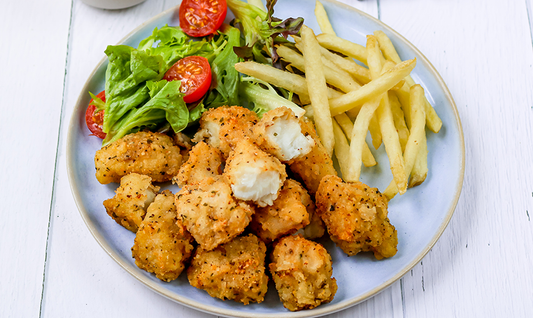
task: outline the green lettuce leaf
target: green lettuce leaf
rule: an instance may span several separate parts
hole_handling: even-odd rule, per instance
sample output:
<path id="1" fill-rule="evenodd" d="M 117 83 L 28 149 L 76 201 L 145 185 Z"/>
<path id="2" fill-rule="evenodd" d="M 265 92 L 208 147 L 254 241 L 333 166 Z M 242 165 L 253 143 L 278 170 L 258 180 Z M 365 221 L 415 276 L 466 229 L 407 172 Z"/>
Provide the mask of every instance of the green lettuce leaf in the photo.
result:
<path id="1" fill-rule="evenodd" d="M 242 61 L 234 51 L 234 48 L 241 45 L 240 31 L 238 29 L 228 26 L 224 26 L 221 36 L 225 36 L 227 38 L 226 43 L 223 49 L 211 63 L 213 78 L 212 88 L 205 100 L 205 105 L 209 108 L 218 107 L 224 105 L 240 105 L 239 92 L 240 77 L 234 66 L 238 62 Z"/>
<path id="2" fill-rule="evenodd" d="M 283 21 L 277 18 L 273 17 L 274 10 L 274 6 L 277 0 L 267 0 L 267 12 L 266 12 L 255 6 L 239 0 L 227 0 L 228 7 L 234 14 L 236 18 L 236 23 L 241 26 L 244 36 L 246 45 L 237 49 L 237 54 L 244 59 L 248 59 L 252 58 L 257 62 L 264 63 L 271 62 L 275 67 L 280 67 L 278 62 L 279 56 L 277 55 L 274 43 L 285 42 L 288 36 L 298 34 L 303 23 L 304 19 L 300 17 L 298 18 L 289 18 Z M 262 52 L 265 46 L 267 58 Z"/>
<path id="3" fill-rule="evenodd" d="M 163 77 L 165 70 L 164 62 L 160 56 L 152 56 L 143 51 L 139 51 L 127 46 L 121 45 L 117 46 L 108 46 L 105 52 L 109 58 L 109 62 L 106 72 L 106 83 L 105 87 L 106 95 L 106 104 L 104 116 L 103 132 L 110 133 L 113 126 L 131 109 L 138 106 L 149 98 L 148 90 L 145 84 L 146 80 L 158 80 Z"/>
<path id="4" fill-rule="evenodd" d="M 104 144 L 110 143 L 119 139 L 129 133 L 146 127 L 154 129 L 159 125 L 163 123 L 168 122 L 174 131 L 178 132 L 186 128 L 189 122 L 189 113 L 187 106 L 183 100 L 183 94 L 179 92 L 180 82 L 176 81 L 167 82 L 165 79 L 157 82 L 148 82 L 146 88 L 153 97 L 146 102 L 142 107 L 130 109 L 128 113 L 114 126 L 112 131 L 109 132 L 104 140 Z"/>
<path id="5" fill-rule="evenodd" d="M 299 117 L 305 114 L 305 110 L 290 100 L 279 95 L 273 87 L 268 83 L 253 77 L 244 77 L 240 86 L 240 93 L 242 97 L 248 101 L 248 107 L 257 113 L 260 118 L 266 112 L 279 107 L 286 107 L 292 110 Z M 292 97 L 292 94 L 288 94 L 288 97 Z"/>

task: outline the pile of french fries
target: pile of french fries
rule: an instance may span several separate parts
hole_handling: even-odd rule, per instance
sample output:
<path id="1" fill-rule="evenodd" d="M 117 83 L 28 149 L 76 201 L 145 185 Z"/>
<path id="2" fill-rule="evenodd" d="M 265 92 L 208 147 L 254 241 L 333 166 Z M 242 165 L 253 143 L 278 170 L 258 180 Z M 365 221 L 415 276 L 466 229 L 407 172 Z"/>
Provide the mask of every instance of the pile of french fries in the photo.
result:
<path id="1" fill-rule="evenodd" d="M 316 1 L 315 14 L 322 33 L 315 37 L 314 31 L 304 25 L 298 37 L 293 37 L 297 51 L 287 46 L 278 46 L 277 51 L 279 56 L 289 64 L 289 70 L 283 71 L 267 65 L 254 62 L 240 62 L 235 67 L 240 72 L 294 92 L 305 106 L 307 116 L 314 121 L 319 137 L 331 156 L 335 154 L 345 181 L 350 182 L 359 181 L 362 163 L 368 167 L 378 164 L 365 140 L 369 131 L 373 147 L 377 149 L 384 144 L 393 177 L 392 181 L 383 193 L 390 201 L 397 193 L 404 194 L 408 188 L 421 184 L 426 178 L 428 172 L 427 159 L 426 127 L 436 134 L 441 129 L 442 122 L 426 98 L 422 87 L 414 82 L 410 75 L 416 64 L 416 59 L 402 61 L 392 43 L 384 32 L 376 31 L 367 37 L 366 47 L 336 36 L 323 5 Z M 291 72 L 294 68 L 300 72 Z"/>

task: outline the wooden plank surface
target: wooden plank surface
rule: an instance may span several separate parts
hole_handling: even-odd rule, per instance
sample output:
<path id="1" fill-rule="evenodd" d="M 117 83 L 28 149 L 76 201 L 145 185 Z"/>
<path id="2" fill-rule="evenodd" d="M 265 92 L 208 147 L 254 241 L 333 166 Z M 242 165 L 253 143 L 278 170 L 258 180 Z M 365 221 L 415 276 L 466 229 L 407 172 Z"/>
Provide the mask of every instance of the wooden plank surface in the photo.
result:
<path id="1" fill-rule="evenodd" d="M 48 228 L 56 162 L 56 153 L 61 112 L 68 32 L 70 20 L 70 0 L 59 0 L 53 3 L 22 0 L 3 2 L 0 12 L 0 36 L 2 43 L 0 54 L 1 68 L 0 75 L 0 133 L 2 137 L 0 144 L 0 165 L 2 169 L 0 176 L 0 192 L 2 197 L 0 231 L 0 298 L 2 302 L 0 309 L 0 317 L 23 317 L 35 317 L 39 316 Z"/>
<path id="2" fill-rule="evenodd" d="M 141 317 L 187 317 L 200 318 L 212 316 L 179 305 L 153 292 L 132 277 L 104 252 L 91 235 L 80 216 L 70 191 L 66 168 L 65 147 L 67 130 L 74 105 L 86 80 L 99 61 L 105 56 L 103 52 L 107 45 L 116 43 L 139 25 L 153 16 L 175 5 L 169 1 L 147 1 L 140 5 L 129 9 L 112 11 L 95 9 L 78 1 L 74 3 L 70 35 L 65 96 L 65 111 L 63 115 L 59 153 L 59 167 L 53 209 L 53 214 L 50 230 L 50 238 L 43 303 L 42 317 Z"/>
<path id="3" fill-rule="evenodd" d="M 453 219 L 444 234 L 433 249 L 411 273 L 403 278 L 402 291 L 404 295 L 405 317 L 530 317 L 533 310 L 532 248 L 533 228 L 529 215 L 533 209 L 533 165 L 533 143 L 532 139 L 533 101 L 531 90 L 533 83 L 533 60 L 531 36 L 525 1 L 511 1 L 504 5 L 499 1 L 434 1 L 414 0 L 408 2 L 409 10 L 405 9 L 407 1 L 381 0 L 381 19 L 403 35 L 423 52 L 442 75 L 455 99 L 462 121 L 466 146 L 466 167 L 463 191 Z"/>

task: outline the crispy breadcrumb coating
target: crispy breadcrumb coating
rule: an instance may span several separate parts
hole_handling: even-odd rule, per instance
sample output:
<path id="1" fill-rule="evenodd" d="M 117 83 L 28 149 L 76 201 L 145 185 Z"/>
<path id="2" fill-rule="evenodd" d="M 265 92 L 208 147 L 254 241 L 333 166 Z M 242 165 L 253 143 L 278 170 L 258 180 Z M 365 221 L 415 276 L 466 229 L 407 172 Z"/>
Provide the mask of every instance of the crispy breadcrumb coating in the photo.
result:
<path id="1" fill-rule="evenodd" d="M 205 141 L 211 146 L 220 150 L 227 157 L 232 149 L 245 138 L 253 137 L 252 128 L 259 120 L 255 112 L 239 106 L 221 106 L 223 107 L 214 108 L 207 110 L 202 116 L 200 120 L 200 128 L 193 138 L 193 142 Z"/>
<path id="2" fill-rule="evenodd" d="M 177 278 L 185 268 L 185 262 L 189 259 L 194 248 L 192 244 L 193 240 L 191 236 L 187 231 L 182 223 L 177 219 L 174 201 L 174 196 L 169 190 L 165 190 L 155 198 L 155 201 L 149 206 L 146 217 L 142 222 L 137 232 L 132 251 L 132 255 L 135 259 L 136 265 L 140 268 L 155 274 L 157 278 L 168 282 Z"/>
<path id="3" fill-rule="evenodd" d="M 182 188 L 185 184 L 198 182 L 204 179 L 221 175 L 223 159 L 222 154 L 219 150 L 210 146 L 204 142 L 200 142 L 193 147 L 189 153 L 189 158 L 181 167 L 177 177 L 173 179 L 177 180 L 177 184 Z"/>
<path id="4" fill-rule="evenodd" d="M 230 154 L 226 163 L 224 174 L 230 183 L 235 197 L 242 200 L 249 200 L 254 202 L 261 207 L 272 205 L 278 194 L 287 176 L 285 166 L 276 158 L 268 154 L 260 149 L 248 139 L 243 139 Z"/>
<path id="5" fill-rule="evenodd" d="M 315 144 L 311 151 L 303 157 L 295 159 L 289 166 L 292 172 L 301 178 L 307 189 L 311 195 L 315 194 L 322 178 L 327 175 L 333 175 L 337 176 L 337 172 L 333 166 L 333 162 L 327 151 L 320 141 L 312 122 L 304 117 L 300 119 L 302 130 L 305 136 L 311 136 L 315 142 Z"/>
<path id="6" fill-rule="evenodd" d="M 315 143 L 311 136 L 303 134 L 300 124 L 300 120 L 296 116 L 293 111 L 285 107 L 279 107 L 265 113 L 259 122 L 255 125 L 253 129 L 256 141 L 260 148 L 269 153 L 277 157 L 280 161 L 285 163 L 290 162 L 295 158 L 299 158 L 309 153 L 312 149 Z"/>
<path id="7" fill-rule="evenodd" d="M 252 218 L 251 227 L 254 233 L 258 235 L 264 242 L 270 242 L 282 236 L 293 233 L 309 224 L 309 214 L 305 203 L 312 202 L 310 197 L 306 190 L 297 182 L 291 179 L 287 179 L 281 189 L 277 199 L 274 201 L 273 205 L 260 208 L 256 208 L 256 212 Z"/>
<path id="8" fill-rule="evenodd" d="M 151 178 L 147 176 L 134 173 L 122 177 L 120 181 L 120 185 L 115 192 L 117 194 L 112 198 L 108 199 L 103 202 L 107 212 L 115 221 L 134 233 L 137 232 L 138 228 L 142 221 L 146 213 L 146 209 L 154 200 L 160 188 L 152 185 Z"/>
<path id="9" fill-rule="evenodd" d="M 154 182 L 162 182 L 171 180 L 173 176 L 177 175 L 179 168 L 182 163 L 182 156 L 180 153 L 180 148 L 174 144 L 171 138 L 165 134 L 144 131 L 130 134 L 129 134 L 97 151 L 95 157 L 96 177 L 100 183 L 105 184 L 113 182 L 119 182 L 121 177 L 130 173 L 137 173 L 150 176 Z"/>
<path id="10" fill-rule="evenodd" d="M 187 160 L 189 156 L 189 151 L 193 148 L 193 144 L 191 140 L 188 136 L 181 132 L 180 132 L 173 134 L 172 138 L 175 144 L 176 145 L 180 147 L 180 152 L 182 156 L 182 162 L 188 161 Z"/>
<path id="11" fill-rule="evenodd" d="M 395 255 L 397 251 L 397 232 L 387 217 L 387 201 L 379 191 L 360 182 L 350 183 L 344 183 L 341 178 L 334 176 L 323 177 L 316 195 L 317 211 L 325 223 L 332 240 L 349 256 L 355 255 L 361 251 L 372 251 L 377 259 L 387 258 Z"/>
<path id="12" fill-rule="evenodd" d="M 265 272 L 265 263 L 266 249 L 265 244 L 252 234 L 247 235 L 249 236 L 238 237 L 230 242 L 220 246 L 211 251 L 207 251 L 199 246 L 196 252 L 187 271 L 188 278 L 191 285 L 195 287 L 206 291 L 213 297 L 238 301 L 246 305 L 252 302 L 262 302 L 267 291 L 268 277 Z"/>
<path id="13" fill-rule="evenodd" d="M 253 207 L 246 202 L 235 199 L 232 195 L 231 189 L 227 181 L 222 177 L 208 178 L 196 183 L 185 185 L 176 195 L 176 203 L 178 218 L 182 220 L 187 229 L 204 250 L 211 250 L 219 245 L 230 241 L 245 230 L 251 220 L 252 215 L 254 211 Z"/>
<path id="14" fill-rule="evenodd" d="M 296 311 L 304 309 L 312 309 L 324 303 L 330 302 L 333 298 L 337 290 L 336 278 L 332 278 L 332 266 L 331 257 L 327 251 L 322 245 L 299 236 L 287 236 L 280 239 L 275 245 L 272 255 L 272 261 L 269 266 L 270 272 L 275 283 L 280 298 L 286 308 L 292 311 Z"/>
<path id="15" fill-rule="evenodd" d="M 309 239 L 316 239 L 321 238 L 324 234 L 326 229 L 325 225 L 320 217 L 316 212 L 316 207 L 313 201 L 310 196 L 306 197 L 308 198 L 302 197 L 302 202 L 306 207 L 308 214 L 309 212 L 310 223 L 302 229 L 298 230 L 295 234 L 301 234 L 304 238 Z"/>

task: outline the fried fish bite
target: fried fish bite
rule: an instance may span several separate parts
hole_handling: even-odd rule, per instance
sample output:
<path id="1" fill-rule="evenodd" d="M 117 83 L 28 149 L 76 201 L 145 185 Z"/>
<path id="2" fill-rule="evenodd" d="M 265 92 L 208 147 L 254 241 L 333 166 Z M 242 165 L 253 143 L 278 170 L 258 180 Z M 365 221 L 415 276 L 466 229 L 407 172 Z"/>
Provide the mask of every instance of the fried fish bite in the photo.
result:
<path id="1" fill-rule="evenodd" d="M 223 159 L 222 154 L 219 150 L 210 146 L 204 142 L 200 142 L 193 147 L 189 153 L 189 157 L 186 162 L 182 165 L 176 178 L 178 186 L 182 187 L 186 184 L 191 183 L 198 182 L 204 179 L 221 175 Z"/>
<path id="2" fill-rule="evenodd" d="M 280 298 L 286 308 L 292 311 L 296 311 L 304 309 L 312 309 L 324 303 L 330 302 L 334 297 L 337 290 L 336 278 L 332 278 L 332 264 L 331 257 L 327 251 L 322 245 L 299 236 L 287 236 L 280 239 L 275 245 L 272 255 L 272 261 L 269 265 L 270 272 L 275 283 Z"/>
<path id="3" fill-rule="evenodd" d="M 135 259 L 136 265 L 140 268 L 155 274 L 157 278 L 168 282 L 177 278 L 185 268 L 185 263 L 190 257 L 194 248 L 192 244 L 193 240 L 191 236 L 187 231 L 181 221 L 177 219 L 176 210 L 174 202 L 174 196 L 169 190 L 165 190 L 155 198 L 155 201 L 149 206 L 146 217 L 142 222 L 137 232 L 132 251 L 132 255 Z"/>
<path id="4" fill-rule="evenodd" d="M 205 141 L 211 146 L 220 150 L 226 158 L 231 151 L 242 139 L 252 137 L 252 127 L 257 123 L 258 119 L 256 113 L 248 109 L 238 106 L 223 106 L 221 107 L 213 108 L 206 111 L 202 116 L 200 120 L 200 128 L 193 138 L 193 142 Z"/>
<path id="5" fill-rule="evenodd" d="M 300 234 L 305 238 L 310 240 L 321 238 L 324 234 L 326 229 L 324 224 L 321 218 L 316 212 L 316 207 L 313 201 L 309 195 L 307 200 L 302 197 L 302 202 L 306 207 L 307 211 L 309 214 L 310 223 L 303 228 L 298 230 L 295 234 Z"/>
<path id="6" fill-rule="evenodd" d="M 300 121 L 296 116 L 293 111 L 286 107 L 279 107 L 265 113 L 259 122 L 255 125 L 253 129 L 256 141 L 260 148 L 276 157 L 282 162 L 290 162 L 296 158 L 300 158 L 311 151 L 315 143 L 312 137 L 303 133 L 300 125 Z"/>
<path id="7" fill-rule="evenodd" d="M 317 211 L 325 223 L 332 240 L 347 254 L 351 256 L 363 251 L 372 251 L 377 259 L 392 257 L 396 254 L 398 241 L 396 229 L 389 222 L 387 208 L 387 201 L 379 191 L 360 182 L 350 183 L 344 183 L 341 178 L 334 176 L 323 177 L 316 195 Z"/>
<path id="8" fill-rule="evenodd" d="M 234 198 L 230 187 L 227 181 L 222 177 L 205 179 L 199 182 L 185 185 L 176 195 L 176 205 L 178 218 L 180 219 L 194 238 L 204 250 L 211 250 L 219 245 L 230 241 L 235 237 L 244 231 L 250 222 L 254 210 L 252 206 L 245 202 Z"/>
<path id="9" fill-rule="evenodd" d="M 206 291 L 212 296 L 223 300 L 228 299 L 234 300 L 242 303 L 246 305 L 252 302 L 262 302 L 267 291 L 268 277 L 265 272 L 265 263 L 266 249 L 265 244 L 252 234 L 247 235 L 249 236 L 238 237 L 228 243 L 221 245 L 212 251 L 208 251 L 199 246 L 187 271 L 188 278 L 191 285 L 195 287 Z"/>
<path id="10" fill-rule="evenodd" d="M 152 185 L 152 179 L 148 176 L 132 173 L 123 177 L 120 181 L 120 185 L 115 192 L 117 193 L 113 198 L 105 200 L 103 203 L 109 216 L 111 216 L 115 221 L 134 233 L 137 232 L 138 228 L 142 221 L 146 213 L 147 208 L 154 200 L 160 188 Z"/>
<path id="11" fill-rule="evenodd" d="M 322 178 L 327 175 L 333 175 L 337 176 L 337 172 L 333 165 L 333 161 L 322 144 L 314 128 L 314 125 L 307 118 L 301 118 L 300 121 L 303 132 L 305 136 L 310 136 L 314 139 L 315 144 L 311 151 L 302 157 L 296 159 L 289 165 L 291 171 L 300 177 L 311 195 L 315 194 Z"/>
<path id="12" fill-rule="evenodd" d="M 272 205 L 287 176 L 284 165 L 276 158 L 268 154 L 260 149 L 247 138 L 236 145 L 235 149 L 230 154 L 226 163 L 224 174 L 230 183 L 235 197 L 242 200 L 255 202 L 258 206 L 263 207 L 268 205 Z"/>
<path id="13" fill-rule="evenodd" d="M 193 145 L 191 140 L 188 136 L 181 132 L 180 132 L 173 134 L 172 138 L 175 144 L 176 145 L 180 147 L 180 152 L 182 156 L 182 162 L 188 161 L 187 160 L 189 156 L 189 151 L 192 149 Z"/>
<path id="14" fill-rule="evenodd" d="M 309 224 L 309 215 L 306 204 L 312 201 L 308 193 L 298 182 L 288 178 L 281 189 L 277 199 L 273 203 L 273 205 L 260 208 L 256 208 L 256 212 L 252 218 L 251 227 L 254 233 L 258 235 L 264 242 L 271 242 L 282 236 L 293 233 Z"/>
<path id="15" fill-rule="evenodd" d="M 100 183 L 105 184 L 113 182 L 119 182 L 121 177 L 130 173 L 137 173 L 150 176 L 154 182 L 162 182 L 171 180 L 173 176 L 177 175 L 179 169 L 182 163 L 182 157 L 179 147 L 175 145 L 170 137 L 164 134 L 145 131 L 129 134 L 97 151 L 95 157 L 96 177 Z"/>

